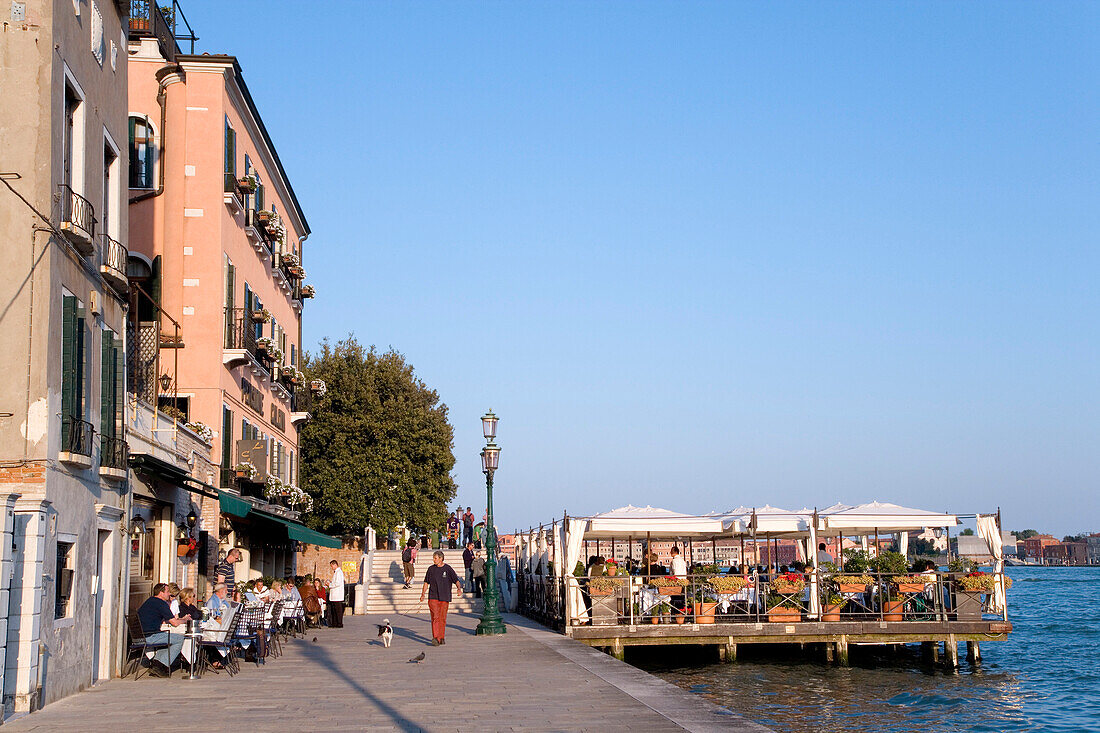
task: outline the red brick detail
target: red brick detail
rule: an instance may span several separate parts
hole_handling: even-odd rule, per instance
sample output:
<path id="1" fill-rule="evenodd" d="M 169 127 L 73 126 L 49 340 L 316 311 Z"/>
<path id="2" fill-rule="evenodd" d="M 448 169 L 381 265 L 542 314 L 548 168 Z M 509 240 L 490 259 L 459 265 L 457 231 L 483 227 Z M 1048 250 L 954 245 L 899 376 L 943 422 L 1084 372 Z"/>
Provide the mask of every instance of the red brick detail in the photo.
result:
<path id="1" fill-rule="evenodd" d="M 26 464 L 21 466 L 4 467 L 0 467 L 0 483 L 6 484 L 23 483 L 45 483 L 46 479 L 46 466 L 35 464 Z"/>

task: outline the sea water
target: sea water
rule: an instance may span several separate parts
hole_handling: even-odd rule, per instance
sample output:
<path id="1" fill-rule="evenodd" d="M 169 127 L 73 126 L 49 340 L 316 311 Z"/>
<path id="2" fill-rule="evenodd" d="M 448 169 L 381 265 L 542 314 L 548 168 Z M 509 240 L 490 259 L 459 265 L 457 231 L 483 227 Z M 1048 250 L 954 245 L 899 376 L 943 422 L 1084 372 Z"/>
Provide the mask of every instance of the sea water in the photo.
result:
<path id="1" fill-rule="evenodd" d="M 965 645 L 960 642 L 960 669 L 955 673 L 923 667 L 917 644 L 900 654 L 869 652 L 866 647 L 852 647 L 852 667 L 827 666 L 808 652 L 792 651 L 785 656 L 741 645 L 736 664 L 713 664 L 713 649 L 698 653 L 652 649 L 627 659 L 669 681 L 777 731 L 818 732 L 827 731 L 894 731 L 900 732 L 959 731 L 1042 731 L 1052 733 L 1100 731 L 1100 568 L 1015 567 L 1007 570 L 1015 585 L 1008 591 L 1009 619 L 1015 628 L 1006 640 L 981 643 L 982 664 L 974 668 L 965 659 Z"/>

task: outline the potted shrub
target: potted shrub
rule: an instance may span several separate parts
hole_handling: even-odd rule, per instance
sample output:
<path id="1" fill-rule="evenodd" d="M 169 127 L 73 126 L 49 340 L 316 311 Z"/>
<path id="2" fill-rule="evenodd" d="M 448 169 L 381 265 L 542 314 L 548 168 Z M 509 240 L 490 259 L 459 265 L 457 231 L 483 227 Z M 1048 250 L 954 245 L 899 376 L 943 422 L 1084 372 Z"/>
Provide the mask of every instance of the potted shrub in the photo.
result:
<path id="1" fill-rule="evenodd" d="M 193 421 L 185 424 L 185 427 L 197 435 L 205 442 L 212 445 L 214 435 L 213 431 L 210 427 L 199 421 Z"/>
<path id="2" fill-rule="evenodd" d="M 972 571 L 955 579 L 953 586 L 953 596 L 957 620 L 978 620 L 982 619 L 983 601 L 982 596 L 992 594 L 996 586 L 996 576 L 982 571 Z M 1006 591 L 1011 585 L 1011 579 L 1005 576 L 1004 581 Z"/>
<path id="3" fill-rule="evenodd" d="M 275 347 L 272 339 L 267 337 L 262 337 L 256 340 L 256 347 L 258 352 L 262 354 L 270 354 Z"/>
<path id="4" fill-rule="evenodd" d="M 767 597 L 767 613 L 769 622 L 778 623 L 794 623 L 801 620 L 801 612 L 798 604 L 794 599 L 773 593 Z"/>
<path id="5" fill-rule="evenodd" d="M 315 297 L 315 287 L 312 285 L 303 285 L 300 290 L 300 294 L 303 299 Z"/>
<path id="6" fill-rule="evenodd" d="M 234 469 L 237 478 L 249 481 L 253 481 L 258 477 L 259 471 L 251 462 L 245 461 L 235 464 Z"/>
<path id="7" fill-rule="evenodd" d="M 270 312 L 265 308 L 260 308 L 262 309 L 251 311 L 251 319 L 253 323 L 267 323 L 270 319 Z"/>
<path id="8" fill-rule="evenodd" d="M 867 587 L 875 581 L 871 576 L 864 574 L 841 574 L 832 577 L 832 581 L 837 584 L 840 593 L 857 593 L 861 594 L 865 592 Z"/>
<path id="9" fill-rule="evenodd" d="M 841 619 L 840 612 L 846 601 L 845 597 L 835 592 L 828 592 L 822 596 L 822 615 L 821 620 L 827 622 L 839 622 Z"/>
<path id="10" fill-rule="evenodd" d="M 899 593 L 906 594 L 919 594 L 924 592 L 925 580 L 919 575 L 899 575 L 891 578 L 891 580 L 896 586 Z"/>
<path id="11" fill-rule="evenodd" d="M 622 587 L 624 581 L 619 579 L 613 579 L 607 576 L 598 576 L 590 579 L 589 584 L 589 593 L 593 596 L 605 596 L 612 595 L 617 590 Z"/>
<path id="12" fill-rule="evenodd" d="M 792 623 L 800 620 L 801 616 L 800 600 L 805 587 L 804 577 L 799 573 L 786 573 L 778 576 L 771 581 L 768 586 L 770 593 L 767 599 L 767 605 L 769 621 L 784 623 Z"/>
<path id="13" fill-rule="evenodd" d="M 272 211 L 266 210 L 261 210 L 256 212 L 257 221 L 263 224 L 272 221 L 274 215 Z"/>
<path id="14" fill-rule="evenodd" d="M 237 183 L 239 188 L 250 193 L 255 191 L 258 187 L 259 183 L 257 176 L 253 173 L 249 173 L 238 179 Z"/>
<path id="15" fill-rule="evenodd" d="M 684 592 L 684 588 L 688 582 L 686 579 L 681 579 L 674 576 L 654 576 L 651 581 L 651 585 L 656 588 L 659 593 L 663 595 L 678 595 Z"/>
<path id="16" fill-rule="evenodd" d="M 742 576 L 718 575 L 714 575 L 707 578 L 705 582 L 717 593 L 724 594 L 738 593 L 751 584 L 749 580 Z"/>
<path id="17" fill-rule="evenodd" d="M 617 561 L 612 558 L 607 558 L 604 564 L 605 568 L 605 571 L 608 576 L 616 576 L 618 573 L 618 565 Z"/>
<path id="18" fill-rule="evenodd" d="M 319 398 L 324 396 L 327 391 L 327 386 L 324 380 L 318 379 L 310 381 L 310 390 Z"/>
<path id="19" fill-rule="evenodd" d="M 844 560 L 843 567 L 843 572 L 857 574 L 862 573 L 870 569 L 870 563 L 871 559 L 869 553 L 865 551 L 851 548 L 844 550 L 843 556 Z"/>
<path id="20" fill-rule="evenodd" d="M 671 623 L 671 616 L 672 606 L 667 602 L 663 602 L 658 606 L 658 611 L 660 616 L 661 622 L 667 624 Z"/>

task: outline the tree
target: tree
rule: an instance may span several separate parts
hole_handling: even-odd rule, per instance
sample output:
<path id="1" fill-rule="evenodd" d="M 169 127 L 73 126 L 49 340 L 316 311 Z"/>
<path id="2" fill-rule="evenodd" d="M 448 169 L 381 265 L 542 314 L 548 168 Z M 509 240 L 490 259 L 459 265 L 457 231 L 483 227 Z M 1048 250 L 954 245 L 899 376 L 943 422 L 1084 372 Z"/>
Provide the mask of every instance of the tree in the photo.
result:
<path id="1" fill-rule="evenodd" d="M 1019 540 L 1025 540 L 1035 536 L 1039 534 L 1037 530 L 1033 529 L 1026 529 L 1021 531 L 1013 531 L 1011 534 Z"/>
<path id="2" fill-rule="evenodd" d="M 307 520 L 312 527 L 332 533 L 359 534 L 367 524 L 382 534 L 403 522 L 410 527 L 426 530 L 440 525 L 447 517 L 447 507 L 458 489 L 449 472 L 454 467 L 453 430 L 447 419 L 447 409 L 435 391 L 427 388 L 401 354 L 392 349 L 380 355 L 372 346 L 368 351 L 351 335 L 333 346 L 326 338 L 316 355 L 304 354 L 303 367 L 307 381 L 324 380 L 327 390 L 310 411 L 312 417 L 301 433 L 301 464 L 302 488 L 314 498 L 314 508 Z"/>
<path id="3" fill-rule="evenodd" d="M 1086 535 L 1083 533 L 1075 535 L 1067 535 L 1063 537 L 1063 542 L 1080 542 L 1085 541 Z"/>
<path id="4" fill-rule="evenodd" d="M 974 534 L 974 530 L 970 528 L 965 528 L 967 529 L 963 529 L 960 533 L 960 536 L 973 536 Z"/>

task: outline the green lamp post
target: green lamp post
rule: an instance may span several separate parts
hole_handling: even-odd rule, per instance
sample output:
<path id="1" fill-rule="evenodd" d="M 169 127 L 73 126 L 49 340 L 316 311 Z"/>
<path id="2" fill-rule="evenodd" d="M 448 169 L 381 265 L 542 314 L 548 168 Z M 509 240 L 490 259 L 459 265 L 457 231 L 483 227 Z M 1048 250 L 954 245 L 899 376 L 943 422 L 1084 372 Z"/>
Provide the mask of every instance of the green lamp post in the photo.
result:
<path id="1" fill-rule="evenodd" d="M 479 624 L 476 629 L 477 635 L 497 635 L 506 633 L 506 628 L 499 609 L 500 601 L 500 590 L 497 582 L 496 567 L 497 541 L 493 513 L 493 475 L 498 466 L 500 449 L 494 442 L 498 418 L 490 410 L 482 419 L 484 436 L 487 442 L 481 453 L 483 471 L 486 475 L 487 489 L 487 512 L 485 534 L 485 543 L 487 555 L 486 566 L 486 584 L 483 613 Z"/>

